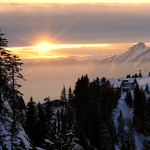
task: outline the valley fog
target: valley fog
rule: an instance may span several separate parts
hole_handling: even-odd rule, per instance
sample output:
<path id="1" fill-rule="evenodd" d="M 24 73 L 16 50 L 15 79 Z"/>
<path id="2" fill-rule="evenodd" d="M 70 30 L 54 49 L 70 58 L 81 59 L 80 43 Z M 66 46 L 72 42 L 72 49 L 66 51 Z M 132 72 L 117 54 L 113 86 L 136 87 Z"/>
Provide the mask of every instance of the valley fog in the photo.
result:
<path id="1" fill-rule="evenodd" d="M 80 77 L 83 75 L 88 74 L 90 80 L 93 80 L 95 77 L 92 72 L 94 66 L 92 65 L 86 65 L 80 66 L 82 65 L 60 66 L 43 66 L 45 65 L 37 66 L 27 66 L 24 64 L 22 73 L 26 81 L 21 81 L 20 79 L 19 83 L 21 83 L 22 87 L 21 86 L 20 90 L 24 95 L 23 97 L 26 103 L 28 102 L 31 96 L 32 96 L 35 102 L 43 101 L 44 99 L 45 98 L 49 96 L 51 98 L 60 98 L 60 94 L 63 87 L 63 85 L 65 85 L 67 92 L 70 85 L 73 91 L 74 90 L 75 82 L 77 81 L 78 77 Z"/>
<path id="2" fill-rule="evenodd" d="M 78 79 L 83 75 L 89 74 L 88 75 L 90 82 L 97 77 L 100 78 L 104 77 L 109 78 L 124 78 L 128 75 L 133 76 L 136 74 L 138 75 L 140 70 L 143 76 L 149 75 L 150 69 L 149 70 L 150 56 L 150 47 L 146 47 L 144 43 L 140 42 L 132 47 L 124 53 L 110 57 L 102 56 L 104 57 L 91 57 L 79 58 L 74 56 L 66 58 L 48 59 L 28 59 L 21 61 L 25 64 L 21 67 L 23 68 L 22 74 L 27 81 L 18 81 L 23 87 L 19 90 L 24 94 L 23 98 L 27 103 L 32 95 L 35 102 L 43 101 L 45 97 L 56 98 L 60 98 L 61 91 L 64 84 L 67 92 L 70 85 L 73 91 L 74 90 L 75 84 Z"/>
<path id="3" fill-rule="evenodd" d="M 56 66 L 56 65 L 41 64 L 36 64 L 32 62 L 30 65 L 24 62 L 24 64 L 22 68 L 23 69 L 22 73 L 26 81 L 20 81 L 22 80 L 17 81 L 23 86 L 19 89 L 24 95 L 23 97 L 26 103 L 28 102 L 31 96 L 32 96 L 35 102 L 43 101 L 44 99 L 45 98 L 49 96 L 51 99 L 56 98 L 60 98 L 61 91 L 63 87 L 64 84 L 66 88 L 66 91 L 68 91 L 70 85 L 72 90 L 74 90 L 75 84 L 79 77 L 80 79 L 82 75 L 84 75 L 88 74 L 88 76 L 91 82 L 92 81 L 97 77 L 102 78 L 102 77 L 111 78 L 125 78 L 128 74 L 133 75 L 136 73 L 138 74 L 140 69 L 142 69 L 142 74 L 144 75 L 148 75 L 149 69 L 149 65 L 148 61 L 147 63 L 140 64 L 140 68 L 138 63 L 135 67 L 133 64 L 127 65 L 121 63 L 119 64 L 107 63 L 109 64 L 103 63 L 99 63 L 83 64 L 83 62 L 79 62 L 82 64 L 66 65 L 60 65 Z"/>

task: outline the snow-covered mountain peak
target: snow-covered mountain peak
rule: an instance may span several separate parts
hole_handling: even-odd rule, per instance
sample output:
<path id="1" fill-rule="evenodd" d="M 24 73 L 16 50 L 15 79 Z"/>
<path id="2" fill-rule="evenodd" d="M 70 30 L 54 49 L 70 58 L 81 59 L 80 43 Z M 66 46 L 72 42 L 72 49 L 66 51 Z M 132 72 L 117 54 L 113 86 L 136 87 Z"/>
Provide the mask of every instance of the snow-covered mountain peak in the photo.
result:
<path id="1" fill-rule="evenodd" d="M 137 43 L 139 44 L 134 45 L 131 47 L 130 47 L 128 51 L 118 56 L 120 57 L 119 60 L 125 62 L 123 63 L 127 63 L 135 60 L 140 56 L 142 56 L 142 54 L 143 54 L 148 50 L 150 50 L 150 47 L 144 46 L 146 45 L 142 42 Z"/>
<path id="2" fill-rule="evenodd" d="M 143 42 L 140 42 L 134 46 L 141 47 L 144 49 L 145 48 L 145 44 Z"/>
<path id="3" fill-rule="evenodd" d="M 133 52 L 141 50 L 141 52 L 145 49 L 147 48 L 143 42 L 139 42 L 138 44 L 132 46 L 132 48 L 131 46 L 127 52 L 129 51 L 130 53 L 132 51 Z"/>

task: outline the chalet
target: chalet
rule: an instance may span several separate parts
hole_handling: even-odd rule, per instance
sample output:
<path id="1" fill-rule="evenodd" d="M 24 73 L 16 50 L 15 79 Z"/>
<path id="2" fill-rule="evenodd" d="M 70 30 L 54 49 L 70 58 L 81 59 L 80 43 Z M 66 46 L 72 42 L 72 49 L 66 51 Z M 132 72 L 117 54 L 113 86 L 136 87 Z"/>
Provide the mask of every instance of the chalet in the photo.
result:
<path id="1" fill-rule="evenodd" d="M 59 99 L 54 99 L 56 100 L 51 101 L 51 107 L 60 107 L 64 106 L 64 102 L 63 101 Z"/>
<path id="2" fill-rule="evenodd" d="M 110 82 L 111 88 L 108 89 L 110 89 L 114 91 L 115 91 L 119 88 L 121 91 L 122 92 L 127 92 L 133 90 L 135 88 L 136 84 L 138 84 L 135 78 L 114 78 L 110 79 L 105 79 Z"/>
<path id="3" fill-rule="evenodd" d="M 127 92 L 133 90 L 136 86 L 138 84 L 136 78 L 123 78 L 122 81 L 121 88 L 121 92 Z"/>

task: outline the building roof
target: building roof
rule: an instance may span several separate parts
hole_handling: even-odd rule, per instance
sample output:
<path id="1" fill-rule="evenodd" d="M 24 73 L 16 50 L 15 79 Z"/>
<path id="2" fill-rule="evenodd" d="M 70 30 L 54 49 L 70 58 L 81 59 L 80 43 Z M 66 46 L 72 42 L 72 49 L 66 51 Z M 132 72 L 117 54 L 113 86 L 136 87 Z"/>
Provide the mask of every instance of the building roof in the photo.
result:
<path id="1" fill-rule="evenodd" d="M 122 80 L 118 78 L 114 78 L 110 79 L 106 79 L 109 80 L 110 84 L 114 87 L 112 88 L 117 88 L 121 86 L 122 82 Z"/>
<path id="2" fill-rule="evenodd" d="M 121 81 L 122 79 L 123 83 L 129 84 L 134 83 L 134 81 L 137 79 L 133 78 L 122 78 Z"/>
<path id="3" fill-rule="evenodd" d="M 126 84 L 130 84 L 135 83 L 133 82 L 137 79 L 133 78 L 114 78 L 110 79 L 105 79 L 108 80 L 113 87 L 113 88 L 117 88 L 121 86 L 122 83 Z M 100 80 L 101 82 L 101 79 Z"/>

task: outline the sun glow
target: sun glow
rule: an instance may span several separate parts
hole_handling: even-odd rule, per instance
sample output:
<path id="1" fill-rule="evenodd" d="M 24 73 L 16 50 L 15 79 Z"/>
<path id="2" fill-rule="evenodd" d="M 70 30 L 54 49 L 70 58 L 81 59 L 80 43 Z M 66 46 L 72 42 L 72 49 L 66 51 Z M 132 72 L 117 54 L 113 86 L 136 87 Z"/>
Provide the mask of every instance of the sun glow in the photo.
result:
<path id="1" fill-rule="evenodd" d="M 7 49 L 16 53 L 22 57 L 20 58 L 52 58 L 65 57 L 69 57 L 71 55 L 75 55 L 81 57 L 88 55 L 92 55 L 90 54 L 80 54 L 81 51 L 86 49 L 87 48 L 104 48 L 102 49 L 108 48 L 110 44 L 52 44 L 48 42 L 44 41 L 43 42 L 39 42 L 39 44 L 33 46 L 25 47 L 12 47 Z M 73 51 L 75 52 L 71 52 L 71 48 Z"/>
<path id="2" fill-rule="evenodd" d="M 43 41 L 45 42 L 42 42 L 35 46 L 34 47 L 37 51 L 38 53 L 43 54 L 49 52 L 51 49 L 51 44 L 47 42 Z"/>
<path id="3" fill-rule="evenodd" d="M 98 44 L 53 44 L 49 42 L 45 41 L 41 42 L 38 42 L 39 44 L 33 46 L 23 47 L 16 47 L 6 48 L 11 51 L 20 56 L 20 58 L 26 58 L 24 59 L 33 58 L 54 58 L 63 57 L 76 56 L 81 57 L 95 55 L 104 55 L 113 53 L 113 55 L 120 54 L 121 52 L 125 52 L 128 48 L 134 45 L 136 43 L 116 43 Z M 149 46 L 150 44 L 150 43 L 144 43 Z M 116 52 L 113 52 L 114 51 Z"/>

